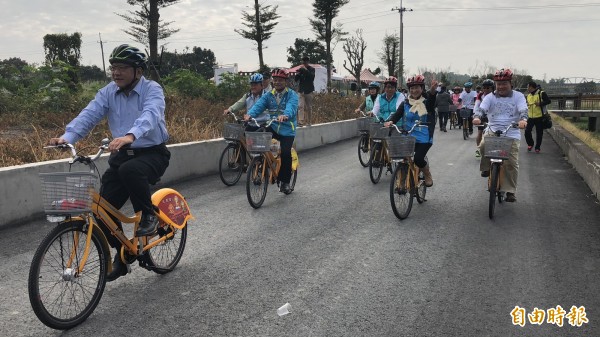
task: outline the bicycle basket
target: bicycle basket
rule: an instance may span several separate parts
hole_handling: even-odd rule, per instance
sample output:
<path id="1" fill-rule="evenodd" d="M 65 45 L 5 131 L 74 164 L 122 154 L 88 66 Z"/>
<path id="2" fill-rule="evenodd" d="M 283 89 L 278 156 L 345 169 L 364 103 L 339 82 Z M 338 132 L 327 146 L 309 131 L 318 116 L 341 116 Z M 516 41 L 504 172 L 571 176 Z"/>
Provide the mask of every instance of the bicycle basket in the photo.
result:
<path id="1" fill-rule="evenodd" d="M 95 174 L 87 172 L 59 172 L 55 173 L 39 173 L 41 181 L 43 205 L 46 214 L 66 214 L 75 215 L 91 211 L 92 195 L 92 190 L 96 189 L 97 179 Z"/>
<path id="2" fill-rule="evenodd" d="M 248 151 L 253 152 L 265 152 L 270 151 L 270 147 L 271 143 L 272 135 L 270 132 L 245 132 L 246 138 L 246 143 Z"/>
<path id="3" fill-rule="evenodd" d="M 357 121 L 358 131 L 369 131 L 369 125 L 371 122 L 372 118 L 366 117 L 362 117 L 364 118 L 358 118 Z"/>
<path id="4" fill-rule="evenodd" d="M 244 134 L 244 127 L 242 124 L 234 123 L 225 123 L 224 125 L 223 134 L 223 138 L 227 139 L 228 140 L 240 140 L 243 138 Z"/>
<path id="5" fill-rule="evenodd" d="M 484 139 L 484 156 L 490 158 L 505 159 L 509 159 L 510 154 L 513 142 L 513 139 L 508 137 L 504 137 L 486 136 Z"/>
<path id="6" fill-rule="evenodd" d="M 400 135 L 387 138 L 387 145 L 389 156 L 393 159 L 400 158 L 409 157 L 413 155 L 416 141 L 416 138 L 411 136 L 401 136 Z"/>
<path id="7" fill-rule="evenodd" d="M 471 111 L 467 109 L 460 109 L 460 117 L 465 118 L 469 118 L 471 115 Z"/>
<path id="8" fill-rule="evenodd" d="M 372 139 L 384 139 L 388 137 L 390 129 L 388 128 L 384 128 L 382 123 L 372 123 L 370 124 L 369 125 L 369 135 L 370 133 Z"/>

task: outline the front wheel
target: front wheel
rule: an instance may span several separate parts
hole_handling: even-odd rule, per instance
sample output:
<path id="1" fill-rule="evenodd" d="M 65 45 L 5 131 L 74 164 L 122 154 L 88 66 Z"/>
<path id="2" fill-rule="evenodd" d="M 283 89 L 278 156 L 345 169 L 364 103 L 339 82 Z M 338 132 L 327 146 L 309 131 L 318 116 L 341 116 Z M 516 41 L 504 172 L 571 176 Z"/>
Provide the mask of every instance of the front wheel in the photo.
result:
<path id="1" fill-rule="evenodd" d="M 257 209 L 262 205 L 266 197 L 267 189 L 269 182 L 269 170 L 268 166 L 265 166 L 265 161 L 263 155 L 260 155 L 253 158 L 247 170 L 247 177 L 246 188 L 248 201 L 253 208 Z"/>
<path id="2" fill-rule="evenodd" d="M 51 328 L 63 330 L 73 328 L 88 318 L 97 306 L 102 296 L 106 282 L 106 275 L 108 264 L 109 249 L 97 226 L 93 227 L 89 252 L 84 266 L 82 266 L 86 245 L 87 234 L 90 227 L 82 220 L 59 223 L 43 240 L 34 255 L 29 273 L 28 285 L 29 299 L 34 312 L 41 322 Z"/>
<path id="3" fill-rule="evenodd" d="M 495 204 L 498 191 L 499 168 L 499 166 L 497 163 L 492 163 L 489 179 L 488 178 L 489 184 L 489 217 L 491 220 L 494 216 L 495 208 Z"/>
<path id="4" fill-rule="evenodd" d="M 239 180 L 242 174 L 244 164 L 246 163 L 245 154 L 240 143 L 234 144 L 229 144 L 223 151 L 220 157 L 219 166 L 219 174 L 221 179 L 224 184 L 228 186 L 232 186 L 236 184 Z"/>
<path id="5" fill-rule="evenodd" d="M 373 184 L 377 184 L 379 181 L 382 174 L 384 164 L 383 161 L 382 143 L 375 143 L 372 148 L 370 159 L 369 170 L 370 179 Z"/>
<path id="6" fill-rule="evenodd" d="M 359 140 L 358 145 L 358 155 L 360 164 L 364 167 L 368 167 L 370 163 L 370 155 L 369 136 L 366 134 L 362 134 Z"/>
<path id="7" fill-rule="evenodd" d="M 412 174 L 412 170 L 410 170 L 408 164 L 404 163 L 400 163 L 396 167 L 390 186 L 390 196 L 391 206 L 395 216 L 401 220 L 407 218 L 411 210 L 413 201 L 412 195 L 414 190 L 414 183 Z"/>
<path id="8" fill-rule="evenodd" d="M 161 222 L 158 228 L 157 233 L 160 238 L 168 235 L 173 234 L 170 238 L 162 242 L 148 251 L 147 255 L 150 268 L 149 269 L 159 274 L 165 274 L 173 270 L 181 259 L 186 245 L 188 224 L 184 224 L 183 229 L 179 229 Z"/>

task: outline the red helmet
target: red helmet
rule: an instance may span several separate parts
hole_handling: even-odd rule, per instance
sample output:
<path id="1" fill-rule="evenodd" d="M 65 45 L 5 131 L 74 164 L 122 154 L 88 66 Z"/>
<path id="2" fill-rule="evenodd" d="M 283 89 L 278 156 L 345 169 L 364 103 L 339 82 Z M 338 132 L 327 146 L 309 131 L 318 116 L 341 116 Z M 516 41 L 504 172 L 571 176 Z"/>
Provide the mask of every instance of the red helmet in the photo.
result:
<path id="1" fill-rule="evenodd" d="M 388 84 L 392 84 L 393 86 L 397 87 L 397 85 L 398 81 L 396 77 L 390 76 L 384 82 L 384 86 Z"/>
<path id="2" fill-rule="evenodd" d="M 506 68 L 508 69 L 501 69 L 496 71 L 493 77 L 493 80 L 496 81 L 511 81 L 512 79 L 513 73 L 510 69 Z"/>
<path id="3" fill-rule="evenodd" d="M 407 78 L 407 86 L 409 87 L 417 85 L 424 85 L 425 83 L 425 77 L 422 75 L 414 75 L 414 76 Z"/>
<path id="4" fill-rule="evenodd" d="M 289 74 L 287 70 L 279 68 L 275 68 L 271 73 L 271 76 L 274 77 L 278 77 L 287 79 L 289 76 Z"/>

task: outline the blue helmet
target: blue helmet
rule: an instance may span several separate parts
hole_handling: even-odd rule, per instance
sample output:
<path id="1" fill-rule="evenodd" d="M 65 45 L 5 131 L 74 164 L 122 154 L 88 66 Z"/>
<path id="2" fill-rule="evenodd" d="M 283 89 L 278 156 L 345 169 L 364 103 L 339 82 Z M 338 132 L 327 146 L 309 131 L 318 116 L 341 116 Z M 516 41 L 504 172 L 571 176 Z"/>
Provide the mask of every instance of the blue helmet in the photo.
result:
<path id="1" fill-rule="evenodd" d="M 380 85 L 378 82 L 372 81 L 374 82 L 370 82 L 368 86 L 368 88 L 375 88 L 379 89 Z"/>
<path id="2" fill-rule="evenodd" d="M 464 85 L 465 88 L 471 88 L 473 85 L 473 83 L 469 81 L 468 83 L 467 81 Z"/>
<path id="3" fill-rule="evenodd" d="M 250 76 L 250 83 L 262 83 L 263 79 L 263 75 L 259 73 L 254 73 L 254 74 Z"/>

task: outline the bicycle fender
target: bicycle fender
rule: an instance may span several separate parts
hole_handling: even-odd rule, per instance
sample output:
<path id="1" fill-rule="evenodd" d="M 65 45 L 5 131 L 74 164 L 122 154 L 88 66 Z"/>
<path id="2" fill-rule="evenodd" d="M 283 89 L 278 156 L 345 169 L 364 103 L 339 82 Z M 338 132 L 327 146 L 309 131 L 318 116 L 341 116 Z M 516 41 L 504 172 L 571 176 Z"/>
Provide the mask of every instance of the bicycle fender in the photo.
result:
<path id="1" fill-rule="evenodd" d="M 185 199 L 180 193 L 173 189 L 169 188 L 161 188 L 152 195 L 151 199 L 154 206 L 158 207 L 159 211 L 159 217 L 165 222 L 181 230 L 186 225 L 188 220 L 194 218 Z"/>
<path id="2" fill-rule="evenodd" d="M 292 159 L 292 169 L 293 171 L 297 170 L 297 169 L 299 165 L 299 160 L 298 155 L 295 149 L 293 148 L 291 149 Z"/>

